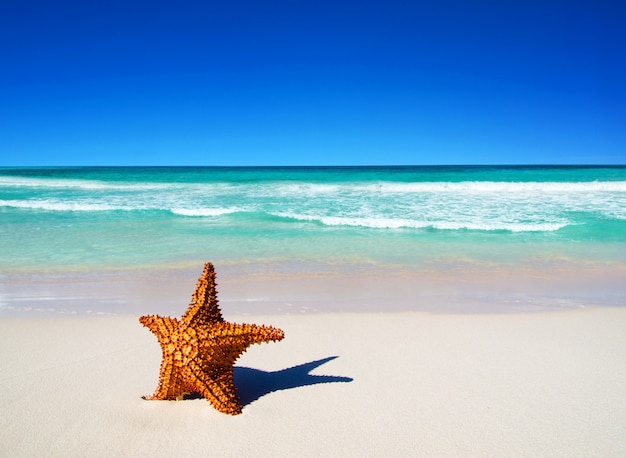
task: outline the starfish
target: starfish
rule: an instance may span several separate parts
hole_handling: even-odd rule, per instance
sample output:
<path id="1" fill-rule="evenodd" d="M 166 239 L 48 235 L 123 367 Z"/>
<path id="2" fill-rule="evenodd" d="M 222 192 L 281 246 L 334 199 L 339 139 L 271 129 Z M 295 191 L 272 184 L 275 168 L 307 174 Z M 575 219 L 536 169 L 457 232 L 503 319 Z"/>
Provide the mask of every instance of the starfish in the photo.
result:
<path id="1" fill-rule="evenodd" d="M 143 396 L 149 400 L 166 400 L 181 399 L 185 394 L 198 393 L 204 397 L 219 411 L 227 414 L 236 415 L 242 413 L 242 407 L 237 397 L 233 377 L 233 367 L 236 360 L 251 344 L 284 339 L 283 330 L 269 326 L 249 324 L 235 324 L 224 321 L 218 305 L 214 266 L 210 263 L 205 263 L 203 272 L 198 281 L 188 308 L 180 319 L 155 315 L 143 316 L 139 318 L 140 323 L 151 330 L 156 336 L 162 348 L 162 358 L 158 387 L 152 396 Z"/>

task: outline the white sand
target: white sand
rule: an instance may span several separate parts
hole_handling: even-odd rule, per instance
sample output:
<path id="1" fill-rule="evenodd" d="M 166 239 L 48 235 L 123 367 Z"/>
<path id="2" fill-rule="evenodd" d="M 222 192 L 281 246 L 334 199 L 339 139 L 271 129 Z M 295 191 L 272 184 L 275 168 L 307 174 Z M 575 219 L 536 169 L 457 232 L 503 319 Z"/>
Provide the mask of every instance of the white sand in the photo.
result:
<path id="1" fill-rule="evenodd" d="M 517 314 L 431 314 L 427 313 L 284 315 L 242 318 L 225 315 L 230 321 L 264 323 L 282 327 L 287 337 L 281 342 L 254 346 L 238 361 L 237 384 L 246 403 L 243 414 L 234 418 L 217 412 L 203 399 L 180 401 L 144 401 L 140 397 L 156 388 L 161 353 L 155 337 L 132 317 L 112 317 L 0 320 L 0 456 L 581 456 L 626 456 L 626 308 L 591 308 L 572 311 Z M 336 356 L 313 370 L 289 368 Z M 316 375 L 335 376 L 337 381 L 314 385 Z"/>

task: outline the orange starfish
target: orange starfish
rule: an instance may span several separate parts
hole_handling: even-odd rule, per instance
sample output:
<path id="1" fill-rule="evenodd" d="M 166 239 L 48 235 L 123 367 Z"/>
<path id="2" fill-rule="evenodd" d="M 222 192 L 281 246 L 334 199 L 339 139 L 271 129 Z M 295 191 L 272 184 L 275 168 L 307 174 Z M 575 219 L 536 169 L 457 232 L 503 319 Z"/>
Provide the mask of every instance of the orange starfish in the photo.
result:
<path id="1" fill-rule="evenodd" d="M 237 397 L 233 379 L 233 366 L 238 357 L 252 344 L 283 339 L 284 335 L 282 330 L 273 327 L 248 324 L 233 324 L 225 321 L 218 306 L 214 266 L 210 263 L 206 263 L 202 274 L 198 281 L 189 307 L 180 319 L 153 315 L 140 317 L 139 321 L 156 335 L 162 348 L 163 359 L 160 369 L 159 383 L 154 395 L 143 398 L 164 400 L 181 399 L 185 394 L 198 393 L 205 397 L 218 411 L 233 415 L 241 413 L 242 407 Z"/>

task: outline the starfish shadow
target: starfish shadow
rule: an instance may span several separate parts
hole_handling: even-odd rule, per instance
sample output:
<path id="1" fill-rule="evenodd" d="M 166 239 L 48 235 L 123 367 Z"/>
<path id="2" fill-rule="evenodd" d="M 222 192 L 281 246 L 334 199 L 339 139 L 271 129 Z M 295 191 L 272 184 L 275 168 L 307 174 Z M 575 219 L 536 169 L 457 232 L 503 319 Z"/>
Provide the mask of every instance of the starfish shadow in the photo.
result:
<path id="1" fill-rule="evenodd" d="M 245 406 L 272 392 L 317 384 L 341 382 L 342 383 L 351 382 L 353 379 L 349 377 L 320 375 L 311 375 L 309 372 L 325 363 L 337 358 L 337 356 L 333 356 L 302 364 L 277 371 L 271 372 L 264 371 L 247 367 L 234 367 L 233 372 L 238 397 L 242 405 Z"/>

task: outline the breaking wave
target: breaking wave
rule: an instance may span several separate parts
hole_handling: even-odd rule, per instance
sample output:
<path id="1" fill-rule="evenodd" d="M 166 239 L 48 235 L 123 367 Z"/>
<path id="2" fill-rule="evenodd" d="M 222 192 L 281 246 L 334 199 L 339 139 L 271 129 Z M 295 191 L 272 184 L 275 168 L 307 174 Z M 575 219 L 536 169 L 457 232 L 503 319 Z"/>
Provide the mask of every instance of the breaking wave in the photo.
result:
<path id="1" fill-rule="evenodd" d="M 380 229 L 400 229 L 404 228 L 417 229 L 462 230 L 493 231 L 528 232 L 555 231 L 570 225 L 566 222 L 537 223 L 473 222 L 430 221 L 395 218 L 338 217 L 328 216 L 316 216 L 280 213 L 275 216 L 293 220 L 317 222 L 327 226 L 341 226 L 358 227 Z"/>
<path id="2" fill-rule="evenodd" d="M 131 211 L 135 208 L 126 206 L 118 206 L 99 203 L 87 204 L 89 203 L 66 202 L 39 201 L 33 200 L 21 201 L 17 200 L 0 200 L 0 207 L 5 207 L 47 211 L 62 212 L 91 212 L 114 211 Z"/>
<path id="3" fill-rule="evenodd" d="M 164 212 L 175 218 L 220 218 L 219 224 L 269 224 L 281 220 L 283 224 L 307 222 L 328 227 L 387 229 L 418 229 L 527 232 L 554 232 L 569 226 L 582 226 L 590 222 L 626 221 L 626 182 L 620 174 L 619 180 L 577 181 L 557 181 L 563 178 L 572 179 L 570 175 L 560 174 L 555 181 L 395 181 L 392 172 L 378 180 L 367 180 L 357 175 L 341 180 L 328 176 L 326 180 L 280 179 L 265 174 L 265 179 L 237 179 L 229 181 L 226 176 L 217 177 L 200 174 L 192 178 L 174 174 L 167 183 L 164 176 L 147 170 L 144 175 L 134 172 L 126 174 L 115 172 L 114 179 L 106 179 L 106 174 L 82 174 L 47 176 L 0 176 L 0 208 L 52 212 Z"/>
<path id="4" fill-rule="evenodd" d="M 212 217 L 235 213 L 243 211 L 237 208 L 197 208 L 193 209 L 189 208 L 170 208 L 171 213 L 178 215 L 192 217 Z"/>

